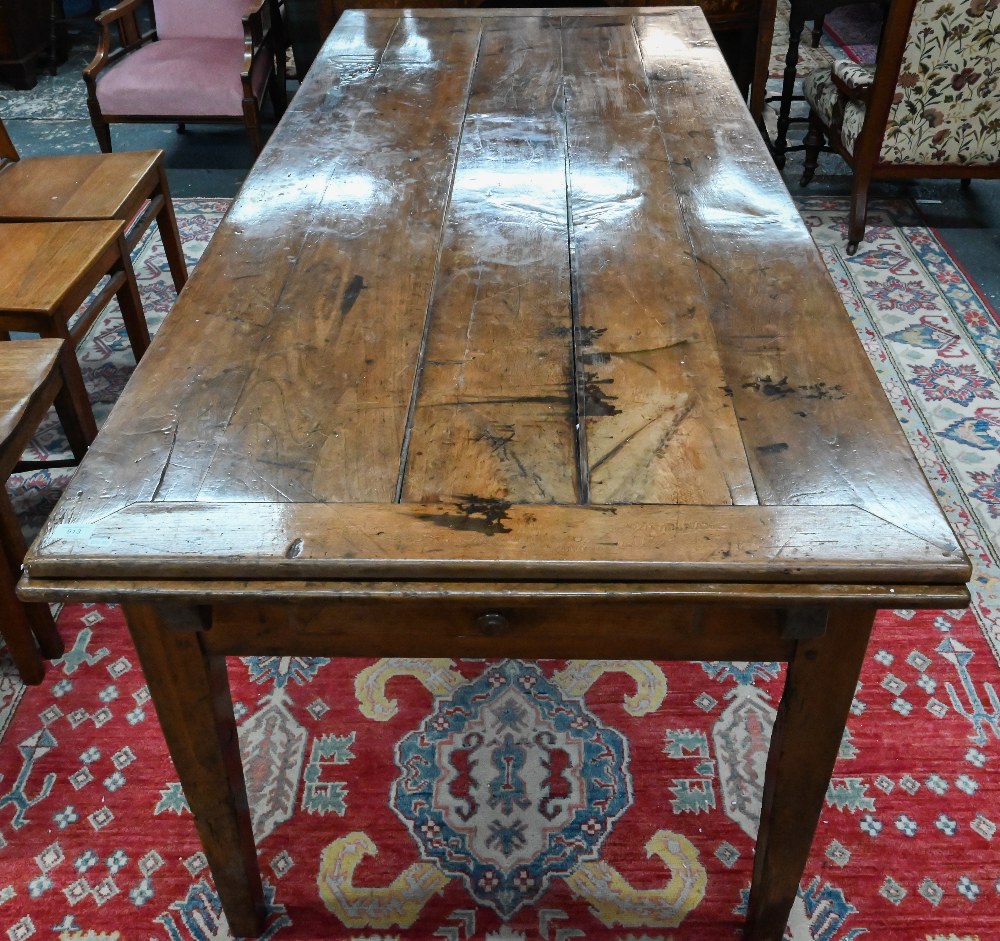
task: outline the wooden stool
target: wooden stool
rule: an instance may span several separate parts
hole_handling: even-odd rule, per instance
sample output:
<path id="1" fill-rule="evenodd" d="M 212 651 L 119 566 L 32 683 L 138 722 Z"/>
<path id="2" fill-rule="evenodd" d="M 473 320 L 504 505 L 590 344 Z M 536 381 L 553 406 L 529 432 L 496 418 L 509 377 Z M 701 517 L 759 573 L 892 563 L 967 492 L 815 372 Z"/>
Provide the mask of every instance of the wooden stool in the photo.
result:
<path id="1" fill-rule="evenodd" d="M 127 224 L 126 241 L 131 251 L 155 218 L 165 251 L 175 288 L 179 291 L 187 280 L 187 272 L 166 176 L 162 150 L 38 157 L 21 160 L 0 120 L 0 222 L 111 220 L 116 219 Z"/>
<path id="2" fill-rule="evenodd" d="M 76 460 L 45 462 L 44 466 L 67 466 L 79 462 L 96 433 L 96 427 L 71 346 L 57 339 L 37 339 L 0 343 L 0 630 L 24 683 L 37 685 L 45 674 L 41 658 L 52 659 L 61 655 L 64 648 L 47 603 L 21 603 L 14 592 L 26 548 L 22 533 L 4 484 L 12 472 L 33 469 L 40 465 L 33 462 L 20 462 L 19 458 L 51 406 L 55 405 Z"/>
<path id="3" fill-rule="evenodd" d="M 12 330 L 27 331 L 68 340 L 76 347 L 113 295 L 117 297 L 136 362 L 149 346 L 149 336 L 121 221 L 102 221 L 27 223 L 1 223 L 0 231 L 0 340 Z M 110 279 L 70 327 L 70 320 L 106 274 Z"/>

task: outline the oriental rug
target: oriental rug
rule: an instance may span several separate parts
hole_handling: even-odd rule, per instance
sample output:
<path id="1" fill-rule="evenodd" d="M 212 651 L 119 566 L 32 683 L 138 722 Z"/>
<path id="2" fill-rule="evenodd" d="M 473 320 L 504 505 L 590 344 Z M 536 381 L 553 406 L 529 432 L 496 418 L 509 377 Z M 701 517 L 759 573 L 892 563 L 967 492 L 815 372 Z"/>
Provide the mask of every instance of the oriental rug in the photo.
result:
<path id="1" fill-rule="evenodd" d="M 252 657 L 229 663 L 259 854 L 271 912 L 264 937 L 283 941 L 425 939 L 659 941 L 720 941 L 739 938 L 751 871 L 765 752 L 783 677 L 776 663 L 539 662 L 426 659 L 340 660 Z M 789 941 L 983 941 L 996 938 L 1000 915 L 1000 740 L 996 552 L 1000 512 L 1000 328 L 993 312 L 909 202 L 877 202 L 869 217 L 870 239 L 852 259 L 843 253 L 846 202 L 815 197 L 799 204 L 917 455 L 976 566 L 970 611 L 888 612 L 879 618 L 809 863 L 786 936 Z M 219 941 L 231 937 L 121 616 L 113 606 L 71 605 L 58 619 L 69 652 L 50 668 L 43 686 L 25 691 L 4 663 L 0 683 L 0 925 L 9 939 Z M 112 313 L 84 348 L 84 367 L 102 418 L 129 372 L 130 356 Z M 151 235 L 137 249 L 138 276 L 154 328 L 173 300 L 158 239 Z M 178 220 L 193 265 L 225 206 L 222 201 L 179 201 Z M 19 509 L 37 518 L 62 482 L 32 477 L 18 482 Z M 62 447 L 52 427 L 34 445 L 39 452 Z"/>

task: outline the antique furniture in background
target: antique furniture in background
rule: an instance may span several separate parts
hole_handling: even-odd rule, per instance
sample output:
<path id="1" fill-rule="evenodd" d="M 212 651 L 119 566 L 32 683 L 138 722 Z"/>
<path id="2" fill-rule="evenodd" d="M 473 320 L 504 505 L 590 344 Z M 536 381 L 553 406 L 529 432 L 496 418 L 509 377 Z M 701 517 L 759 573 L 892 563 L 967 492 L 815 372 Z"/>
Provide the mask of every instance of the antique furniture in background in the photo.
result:
<path id="1" fill-rule="evenodd" d="M 0 222 L 113 219 L 127 223 L 126 242 L 130 252 L 155 219 L 168 261 L 175 287 L 179 292 L 187 278 L 187 272 L 166 175 L 163 152 L 158 150 L 120 153 L 46 156 L 21 160 L 4 126 L 0 120 Z"/>
<path id="2" fill-rule="evenodd" d="M 432 8 L 444 5 L 453 8 L 518 7 L 518 3 L 488 2 L 481 0 L 458 0 L 444 4 L 431 0 L 320 0 L 287 0 L 289 27 L 293 35 L 293 45 L 300 78 L 311 63 L 323 40 L 346 9 L 367 9 Z M 775 0 L 663 0 L 655 0 L 644 6 L 695 5 L 702 9 L 738 85 L 745 94 L 749 88 L 753 77 L 761 6 Z M 614 6 L 613 0 L 595 0 L 588 4 L 566 0 L 548 8 L 591 6 Z M 525 0 L 520 6 L 531 7 L 532 3 Z"/>
<path id="3" fill-rule="evenodd" d="M 782 78 L 782 88 L 778 99 L 779 105 L 775 138 L 772 144 L 772 154 L 779 169 L 784 166 L 786 154 L 788 150 L 787 135 L 791 119 L 790 114 L 793 101 L 797 100 L 795 94 L 795 87 L 801 39 L 806 22 L 812 20 L 814 37 L 818 34 L 823 18 L 835 8 L 844 4 L 845 0 L 790 0 L 789 28 L 789 40 Z M 801 146 L 794 146 L 791 150 L 799 150 Z"/>
<path id="4" fill-rule="evenodd" d="M 864 235 L 869 186 L 874 179 L 953 177 L 967 181 L 975 177 L 1000 178 L 1000 11 L 995 3 L 951 3 L 946 0 L 892 0 L 875 67 L 843 62 L 808 75 L 802 88 L 810 107 L 810 128 L 805 142 L 806 160 L 801 184 L 806 185 L 813 177 L 821 148 L 825 141 L 850 164 L 854 172 L 848 235 L 848 252 L 853 254 Z"/>
<path id="5" fill-rule="evenodd" d="M 45 462 L 44 467 L 65 466 L 79 462 L 96 434 L 96 425 L 73 355 L 72 346 L 56 339 L 35 339 L 0 343 L 0 630 L 23 683 L 32 685 L 40 682 L 44 674 L 42 658 L 53 659 L 63 654 L 63 646 L 47 603 L 22 603 L 14 594 L 26 548 L 19 524 L 4 485 L 11 473 L 36 467 L 19 459 L 50 407 L 55 405 L 74 456 L 74 461 Z"/>
<path id="6" fill-rule="evenodd" d="M 965 607 L 970 568 L 916 463 L 833 285 L 698 9 L 345 12 L 26 562 L 23 597 L 121 602 L 232 933 L 252 936 L 263 929 L 263 897 L 226 671 L 227 655 L 486 657 L 785 661 L 789 666 L 767 764 L 746 931 L 749 941 L 779 941 L 804 869 L 878 608 Z M 698 880 L 679 873 L 691 909 L 699 903 Z"/>
<path id="7" fill-rule="evenodd" d="M 46 52 L 49 42 L 48 18 L 49 0 L 0 0 L 0 78 L 11 83 L 15 89 L 31 89 L 37 84 L 37 62 Z"/>
<path id="8" fill-rule="evenodd" d="M 260 106 L 266 92 L 278 116 L 286 107 L 284 40 L 277 0 L 259 0 L 251 6 L 246 0 L 126 0 L 96 17 L 101 33 L 96 57 L 84 70 L 91 119 L 101 150 L 111 152 L 110 122 L 177 122 L 181 128 L 187 123 L 239 122 L 245 125 L 255 154 L 260 152 Z"/>

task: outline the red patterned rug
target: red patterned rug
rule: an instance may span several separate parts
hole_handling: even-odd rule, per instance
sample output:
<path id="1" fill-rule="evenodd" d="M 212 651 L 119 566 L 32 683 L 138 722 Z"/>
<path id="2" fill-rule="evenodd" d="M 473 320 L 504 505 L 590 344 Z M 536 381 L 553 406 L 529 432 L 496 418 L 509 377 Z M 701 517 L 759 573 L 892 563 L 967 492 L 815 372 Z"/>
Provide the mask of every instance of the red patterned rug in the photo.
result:
<path id="1" fill-rule="evenodd" d="M 256 657 L 229 662 L 260 861 L 272 910 L 265 937 L 287 941 L 412 939 L 710 941 L 739 938 L 749 882 L 764 757 L 783 676 L 778 664 L 305 659 Z M 904 204 L 882 204 L 872 213 L 872 241 L 852 259 L 842 253 L 843 202 L 810 199 L 802 210 L 946 510 L 976 561 L 975 608 L 967 612 L 891 612 L 877 624 L 813 851 L 786 937 L 790 941 L 963 941 L 996 939 L 1000 922 L 1000 779 L 995 553 L 998 462 L 993 411 L 1000 332 L 994 317 L 936 238 Z M 59 616 L 69 653 L 50 668 L 43 686 L 24 691 L 7 665 L 0 666 L 0 925 L 10 939 L 220 941 L 230 936 L 120 613 L 114 607 L 72 605 Z M 97 328 L 85 368 L 113 399 L 129 359 L 112 319 Z M 146 239 L 138 259 L 148 310 L 168 308 L 158 241 Z M 192 262 L 222 208 L 193 200 L 178 206 Z M 46 482 L 35 477 L 17 483 L 21 509 L 45 504 Z M 53 432 L 45 432 L 38 450 L 58 448 Z"/>

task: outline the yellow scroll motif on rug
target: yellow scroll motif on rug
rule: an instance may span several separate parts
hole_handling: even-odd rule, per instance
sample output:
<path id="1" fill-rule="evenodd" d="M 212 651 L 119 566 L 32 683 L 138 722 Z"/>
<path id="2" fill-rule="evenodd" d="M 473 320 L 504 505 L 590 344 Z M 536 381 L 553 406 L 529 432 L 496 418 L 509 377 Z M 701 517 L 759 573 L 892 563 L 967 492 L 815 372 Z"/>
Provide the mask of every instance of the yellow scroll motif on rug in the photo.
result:
<path id="1" fill-rule="evenodd" d="M 414 863 L 385 887 L 354 887 L 352 878 L 356 867 L 365 856 L 376 856 L 378 851 L 373 841 L 364 833 L 356 831 L 334 841 L 323 850 L 318 880 L 319 893 L 327 907 L 346 927 L 385 929 L 395 925 L 405 929 L 412 925 L 429 899 L 443 890 L 450 880 L 431 863 Z"/>
<path id="2" fill-rule="evenodd" d="M 464 678 L 454 667 L 454 661 L 446 658 L 385 658 L 359 672 L 355 680 L 355 692 L 361 713 L 367 718 L 376 721 L 388 721 L 398 712 L 398 702 L 387 698 L 385 690 L 388 681 L 397 676 L 412 676 L 420 682 L 435 696 L 442 697 L 451 693 L 464 682 Z"/>
<path id="3" fill-rule="evenodd" d="M 667 694 L 667 682 L 662 670 L 650 661 L 612 660 L 572 660 L 567 662 L 565 668 L 553 674 L 552 681 L 568 695 L 581 698 L 602 675 L 616 672 L 625 673 L 636 682 L 636 693 L 625 697 L 624 710 L 632 716 L 642 716 L 657 711 Z"/>
<path id="4" fill-rule="evenodd" d="M 590 904 L 594 915 L 604 926 L 643 927 L 677 927 L 703 899 L 707 883 L 707 873 L 699 861 L 697 849 L 684 836 L 661 829 L 645 844 L 648 856 L 657 855 L 671 872 L 670 881 L 661 889 L 636 889 L 613 867 L 603 861 L 581 863 L 577 871 L 564 878 L 567 885 Z"/>

